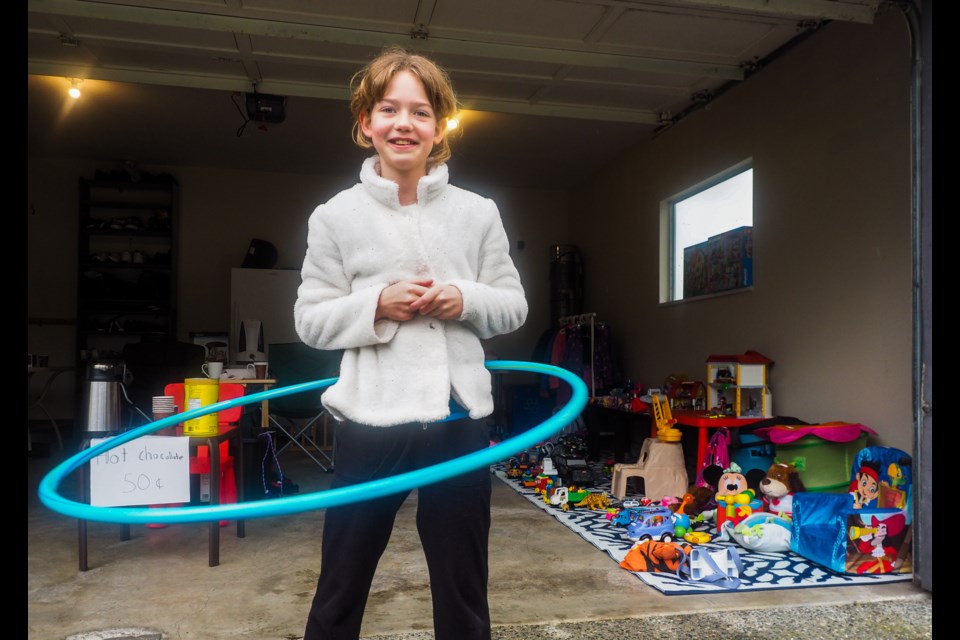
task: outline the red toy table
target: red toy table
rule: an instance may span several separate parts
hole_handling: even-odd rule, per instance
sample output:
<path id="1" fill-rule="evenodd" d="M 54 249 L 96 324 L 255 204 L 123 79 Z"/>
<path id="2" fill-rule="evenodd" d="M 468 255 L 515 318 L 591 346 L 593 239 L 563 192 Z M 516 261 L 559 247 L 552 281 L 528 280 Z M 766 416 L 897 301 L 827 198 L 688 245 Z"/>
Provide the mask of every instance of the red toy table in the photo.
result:
<path id="1" fill-rule="evenodd" d="M 743 417 L 739 418 L 729 417 L 711 417 L 716 414 L 704 411 L 676 410 L 671 413 L 676 422 L 676 426 L 694 427 L 698 429 L 698 442 L 695 472 L 699 472 L 703 464 L 708 443 L 708 429 L 721 427 L 738 428 L 759 422 L 765 418 L 757 417 Z M 658 436 L 655 421 L 651 431 L 651 437 Z"/>

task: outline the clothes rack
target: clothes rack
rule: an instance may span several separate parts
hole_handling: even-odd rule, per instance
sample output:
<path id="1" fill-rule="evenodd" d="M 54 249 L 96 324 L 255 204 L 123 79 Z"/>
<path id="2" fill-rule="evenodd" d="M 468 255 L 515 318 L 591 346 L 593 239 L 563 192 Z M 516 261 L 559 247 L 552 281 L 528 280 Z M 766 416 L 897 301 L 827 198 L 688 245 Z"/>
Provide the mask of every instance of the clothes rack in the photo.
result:
<path id="1" fill-rule="evenodd" d="M 595 353 L 595 319 L 597 314 L 593 312 L 579 314 L 568 316 L 563 316 L 558 319 L 561 326 L 569 324 L 581 325 L 589 323 L 590 329 L 591 388 L 590 386 L 591 395 L 591 399 L 596 397 Z"/>

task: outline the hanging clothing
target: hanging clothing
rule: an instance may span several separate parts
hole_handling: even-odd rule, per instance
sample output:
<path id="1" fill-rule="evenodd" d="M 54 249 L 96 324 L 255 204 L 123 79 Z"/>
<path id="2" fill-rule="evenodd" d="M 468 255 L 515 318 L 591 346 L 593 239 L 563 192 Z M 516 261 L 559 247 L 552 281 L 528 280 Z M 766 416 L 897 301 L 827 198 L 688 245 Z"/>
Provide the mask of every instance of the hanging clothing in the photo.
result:
<path id="1" fill-rule="evenodd" d="M 614 348 L 612 332 L 606 324 L 601 322 L 574 322 L 562 326 L 555 332 L 550 349 L 550 364 L 564 368 L 579 376 L 587 384 L 590 395 L 598 395 L 600 391 L 611 388 L 620 382 L 620 373 Z M 569 400 L 572 393 L 568 385 L 555 378 L 549 378 L 549 387 L 556 391 L 557 406 L 562 406 Z"/>

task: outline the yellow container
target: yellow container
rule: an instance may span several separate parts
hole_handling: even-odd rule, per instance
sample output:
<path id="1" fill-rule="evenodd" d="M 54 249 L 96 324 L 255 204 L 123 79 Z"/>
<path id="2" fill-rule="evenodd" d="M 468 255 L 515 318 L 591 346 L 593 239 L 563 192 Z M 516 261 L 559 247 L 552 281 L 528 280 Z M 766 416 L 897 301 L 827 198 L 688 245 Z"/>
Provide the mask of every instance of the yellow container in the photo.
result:
<path id="1" fill-rule="evenodd" d="M 219 380 L 206 378 L 187 378 L 184 382 L 184 402 L 186 412 L 209 406 L 218 402 L 219 392 Z M 218 413 L 214 412 L 194 419 L 183 421 L 183 434 L 187 436 L 213 436 L 218 435 Z"/>

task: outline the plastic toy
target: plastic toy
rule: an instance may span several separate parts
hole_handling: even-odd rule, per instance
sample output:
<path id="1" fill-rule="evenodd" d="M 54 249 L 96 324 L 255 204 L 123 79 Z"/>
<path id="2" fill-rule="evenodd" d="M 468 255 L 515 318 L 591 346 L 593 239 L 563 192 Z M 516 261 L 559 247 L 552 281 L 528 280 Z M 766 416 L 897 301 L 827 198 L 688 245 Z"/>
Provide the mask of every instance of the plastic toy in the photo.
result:
<path id="1" fill-rule="evenodd" d="M 837 572 L 849 574 L 880 573 L 912 573 L 913 514 L 911 456 L 904 451 L 890 447 L 865 447 L 858 453 L 851 467 L 851 486 L 862 488 L 858 480 L 865 476 L 873 481 L 872 473 L 877 470 L 876 490 L 861 491 L 861 497 L 876 494 L 875 498 L 857 508 L 857 495 L 802 492 L 794 495 L 792 524 L 791 551 Z"/>
<path id="2" fill-rule="evenodd" d="M 554 486 L 554 480 L 549 476 L 541 473 L 536 476 L 534 483 L 534 489 L 537 494 L 542 494 L 546 497 L 549 495 Z"/>
<path id="3" fill-rule="evenodd" d="M 768 469 L 767 474 L 760 482 L 759 489 L 764 510 L 788 519 L 792 518 L 792 509 L 793 495 L 798 492 L 806 491 L 797 469 L 793 464 L 775 463 Z"/>
<path id="4" fill-rule="evenodd" d="M 762 501 L 756 497 L 757 489 L 760 481 L 765 474 L 759 470 L 751 470 L 746 476 L 741 472 L 741 468 L 735 463 L 730 463 L 729 467 L 723 470 L 716 482 L 717 490 L 715 498 L 717 504 L 716 519 L 718 530 L 726 520 L 732 520 L 735 525 L 755 511 L 762 510 Z M 704 479 L 710 482 L 709 474 L 716 469 L 711 466 L 704 469 Z"/>
<path id="5" fill-rule="evenodd" d="M 700 514 L 713 499 L 714 492 L 707 487 L 700 487 L 695 485 L 690 487 L 686 493 L 682 496 L 679 503 L 670 507 L 674 509 L 675 513 L 693 516 Z"/>
<path id="6" fill-rule="evenodd" d="M 627 508 L 619 510 L 611 519 L 611 523 L 618 526 L 627 526 L 634 521 L 641 517 L 643 513 L 648 512 L 652 509 L 659 509 L 659 507 L 639 506 L 637 507 Z"/>
<path id="7" fill-rule="evenodd" d="M 757 498 L 754 489 L 747 489 L 740 493 L 733 495 L 723 495 L 717 494 L 716 498 L 718 506 L 717 511 L 717 524 L 718 530 L 728 521 L 735 525 L 762 508 L 762 502 Z"/>
<path id="8" fill-rule="evenodd" d="M 678 538 L 682 538 L 685 534 L 691 530 L 692 526 L 690 517 L 684 514 L 680 514 L 674 513 L 673 520 L 675 533 Z"/>
<path id="9" fill-rule="evenodd" d="M 673 443 L 680 442 L 682 436 L 682 432 L 673 426 L 678 422 L 672 416 L 670 406 L 666 396 L 659 394 L 651 394 L 653 415 L 657 428 L 657 437 L 659 441 Z"/>
<path id="10" fill-rule="evenodd" d="M 647 497 L 678 496 L 684 491 L 688 484 L 688 478 L 684 461 L 682 446 L 679 442 L 674 443 L 664 442 L 654 438 L 644 438 L 636 464 L 616 463 L 611 484 L 611 491 L 614 497 L 622 500 L 627 492 L 627 480 L 631 477 L 641 477 L 644 483 L 644 492 Z"/>
<path id="11" fill-rule="evenodd" d="M 695 544 L 702 544 L 711 542 L 711 537 L 708 533 L 700 531 L 690 531 L 683 535 L 683 539 L 688 542 Z"/>
<path id="12" fill-rule="evenodd" d="M 555 506 L 560 506 L 564 512 L 569 509 L 569 495 L 568 488 L 562 486 L 560 487 L 556 487 L 550 495 L 544 494 L 544 499 L 546 503 Z"/>
<path id="13" fill-rule="evenodd" d="M 646 510 L 639 514 L 637 518 L 628 525 L 626 535 L 630 539 L 636 541 L 642 541 L 655 538 L 666 542 L 674 540 L 673 512 L 667 507 L 655 507 Z"/>
<path id="14" fill-rule="evenodd" d="M 579 501 L 575 506 L 587 508 L 591 510 L 604 509 L 608 508 L 609 502 L 606 492 L 601 493 L 590 493 Z"/>

